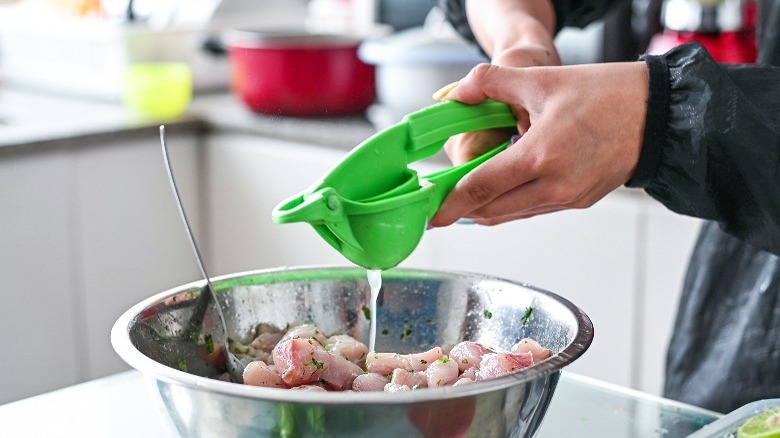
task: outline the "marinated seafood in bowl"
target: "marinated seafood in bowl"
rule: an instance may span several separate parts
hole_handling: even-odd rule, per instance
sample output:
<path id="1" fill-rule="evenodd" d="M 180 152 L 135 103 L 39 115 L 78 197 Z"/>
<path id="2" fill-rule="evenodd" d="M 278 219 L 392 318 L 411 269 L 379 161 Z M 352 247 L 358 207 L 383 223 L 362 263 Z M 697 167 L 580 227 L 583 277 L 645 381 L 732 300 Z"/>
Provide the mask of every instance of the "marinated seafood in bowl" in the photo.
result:
<path id="1" fill-rule="evenodd" d="M 521 339 L 508 351 L 491 348 L 476 342 L 462 341 L 446 351 L 439 345 L 423 352 L 407 354 L 370 352 L 365 344 L 348 335 L 338 334 L 327 337 L 316 325 L 306 324 L 297 325 L 281 330 L 275 330 L 267 324 L 260 324 L 256 336 L 247 346 L 231 341 L 230 347 L 234 353 L 257 358 L 246 365 L 243 376 L 244 384 L 264 387 L 324 391 L 374 391 L 397 392 L 430 387 L 455 386 L 504 376 L 525 369 L 550 357 L 551 351 L 530 338 Z"/>
<path id="2" fill-rule="evenodd" d="M 224 338 L 213 300 L 202 292 L 203 282 L 190 283 L 152 296 L 129 309 L 116 321 L 111 340 L 120 357 L 148 376 L 153 399 L 165 413 L 173 436 L 290 436 L 310 437 L 418 436 L 511 437 L 533 436 L 540 425 L 554 392 L 561 370 L 582 355 L 591 343 L 594 328 L 585 313 L 562 297 L 526 284 L 478 274 L 396 269 L 384 273 L 376 312 L 370 312 L 371 297 L 365 269 L 330 267 L 276 269 L 233 274 L 211 279 L 225 315 L 228 339 Z M 272 351 L 297 321 L 314 322 L 332 351 L 356 345 L 357 351 L 340 355 L 366 372 L 370 352 L 343 335 L 370 345 L 372 322 L 377 324 L 375 349 L 410 366 L 381 377 L 382 391 L 359 391 L 352 388 L 368 377 L 357 377 L 342 391 L 327 390 L 320 380 L 302 389 L 284 390 L 225 382 L 215 378 L 225 371 L 224 345 L 228 345 L 250 362 L 258 360 L 275 368 Z M 549 358 L 510 375 L 469 383 L 424 389 L 417 380 L 404 384 L 412 389 L 392 393 L 383 389 L 394 378 L 424 377 L 412 368 L 411 360 L 439 345 L 450 361 L 457 354 L 456 346 L 468 340 L 506 354 L 523 338 L 531 338 L 553 353 Z"/>

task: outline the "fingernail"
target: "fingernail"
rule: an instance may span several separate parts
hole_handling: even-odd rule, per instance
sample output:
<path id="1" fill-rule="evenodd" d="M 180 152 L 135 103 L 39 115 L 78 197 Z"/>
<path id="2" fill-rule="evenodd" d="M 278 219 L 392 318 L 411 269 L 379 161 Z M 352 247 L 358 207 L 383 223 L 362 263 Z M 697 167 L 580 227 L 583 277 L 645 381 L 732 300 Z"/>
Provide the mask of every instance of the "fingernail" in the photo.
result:
<path id="1" fill-rule="evenodd" d="M 458 86 L 459 81 L 455 81 L 441 88 L 432 94 L 433 99 L 440 101 L 445 99 L 448 94 Z"/>
<path id="2" fill-rule="evenodd" d="M 461 218 L 456 221 L 457 224 L 466 225 L 473 225 L 477 223 L 473 220 L 474 219 L 469 218 Z"/>
<path id="3" fill-rule="evenodd" d="M 430 226 L 432 225 L 427 225 L 425 229 L 426 231 L 434 229 L 436 227 Z"/>
<path id="4" fill-rule="evenodd" d="M 510 143 L 513 144 L 517 142 L 522 136 L 522 135 L 517 134 L 510 137 Z"/>

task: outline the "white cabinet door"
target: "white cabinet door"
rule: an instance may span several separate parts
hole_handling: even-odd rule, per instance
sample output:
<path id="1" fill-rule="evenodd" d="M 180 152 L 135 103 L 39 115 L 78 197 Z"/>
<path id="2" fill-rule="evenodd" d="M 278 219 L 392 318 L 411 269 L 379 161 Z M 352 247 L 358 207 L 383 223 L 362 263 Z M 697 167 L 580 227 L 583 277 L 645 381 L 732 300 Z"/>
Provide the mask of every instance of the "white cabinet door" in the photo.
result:
<path id="1" fill-rule="evenodd" d="M 78 264 L 71 249 L 78 243 L 69 236 L 68 229 L 74 225 L 76 214 L 70 202 L 74 182 L 72 160 L 65 151 L 46 149 L 35 151 L 8 148 L 0 151 L 0 271 L 2 304 L 0 308 L 0 341 L 3 351 L 0 363 L 0 404 L 72 384 L 88 376 L 79 366 L 79 359 L 86 352 L 80 341 L 82 321 L 74 315 L 80 303 L 73 294 L 79 282 L 72 268 Z"/>
<path id="2" fill-rule="evenodd" d="M 172 194 L 163 163 L 158 134 L 153 128 L 149 132 L 134 139 L 112 141 L 101 144 L 80 146 L 76 150 L 76 172 L 74 192 L 79 199 L 71 200 L 78 206 L 76 232 L 80 259 L 76 265 L 82 286 L 75 291 L 80 303 L 87 368 L 91 378 L 110 374 L 127 368 L 111 347 L 109 337 L 110 330 L 119 315 L 134 304 L 156 293 L 201 278 Z M 198 237 L 200 200 L 197 194 L 200 189 L 197 138 L 193 132 L 177 134 L 175 129 L 169 129 L 168 140 L 173 169 L 190 219 Z"/>
<path id="3" fill-rule="evenodd" d="M 208 202 L 208 258 L 214 275 L 264 268 L 295 265 L 330 264 L 349 264 L 342 256 L 328 245 L 306 224 L 273 224 L 271 217 L 272 209 L 285 198 L 299 193 L 324 174 L 343 155 L 343 151 L 239 134 L 219 133 L 208 138 L 206 144 L 208 185 L 206 191 Z"/>
<path id="4" fill-rule="evenodd" d="M 595 332 L 594 341 L 587 353 L 570 366 L 570 370 L 622 385 L 629 385 L 632 380 L 632 362 L 634 323 L 637 301 L 635 279 L 639 268 L 636 264 L 637 220 L 638 202 L 633 196 L 617 193 L 607 197 L 589 209 L 560 212 L 490 227 L 475 225 L 459 225 L 427 231 L 418 249 L 403 265 L 409 266 L 470 271 L 494 275 L 527 283 L 559 294 L 584 310 L 593 321 Z"/>

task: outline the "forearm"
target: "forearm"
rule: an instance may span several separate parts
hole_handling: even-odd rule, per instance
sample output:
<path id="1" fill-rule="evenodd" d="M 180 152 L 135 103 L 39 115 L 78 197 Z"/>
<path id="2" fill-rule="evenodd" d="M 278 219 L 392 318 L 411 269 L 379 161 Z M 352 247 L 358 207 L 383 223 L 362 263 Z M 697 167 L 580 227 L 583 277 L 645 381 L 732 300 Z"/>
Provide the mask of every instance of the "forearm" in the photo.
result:
<path id="1" fill-rule="evenodd" d="M 492 57 L 508 50 L 524 47 L 541 47 L 547 49 L 554 49 L 553 37 L 555 32 L 555 15 L 552 5 L 549 0 L 466 0 L 466 8 L 469 24 L 477 41 L 486 53 Z"/>

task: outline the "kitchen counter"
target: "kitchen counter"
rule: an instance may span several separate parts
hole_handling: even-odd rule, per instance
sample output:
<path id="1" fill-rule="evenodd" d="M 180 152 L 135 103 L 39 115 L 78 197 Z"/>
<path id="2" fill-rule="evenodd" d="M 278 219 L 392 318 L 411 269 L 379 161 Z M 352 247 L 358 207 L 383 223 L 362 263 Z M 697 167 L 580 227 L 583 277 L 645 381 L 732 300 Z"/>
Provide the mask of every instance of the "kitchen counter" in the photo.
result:
<path id="1" fill-rule="evenodd" d="M 67 145 L 78 139 L 97 139 L 115 136 L 131 137 L 139 134 L 148 135 L 149 131 L 157 129 L 161 122 L 137 117 L 116 102 L 78 99 L 7 88 L 0 88 L 0 147 L 21 147 Z M 231 94 L 224 92 L 196 96 L 185 115 L 180 118 L 165 123 L 181 130 L 226 130 L 349 150 L 375 132 L 373 125 L 362 115 L 338 117 L 300 118 L 254 114 L 245 107 Z"/>
<path id="2" fill-rule="evenodd" d="M 129 371 L 0 406 L 0 423 L 5 431 L 3 435 L 16 437 L 61 436 L 162 437 L 167 436 L 165 414 L 153 404 L 150 381 L 137 371 Z M 719 414 L 669 400 L 652 396 L 571 373 L 563 372 L 555 395 L 537 437 L 546 438 L 571 436 L 584 437 L 662 437 L 667 438 L 684 437 L 719 418 Z"/>

